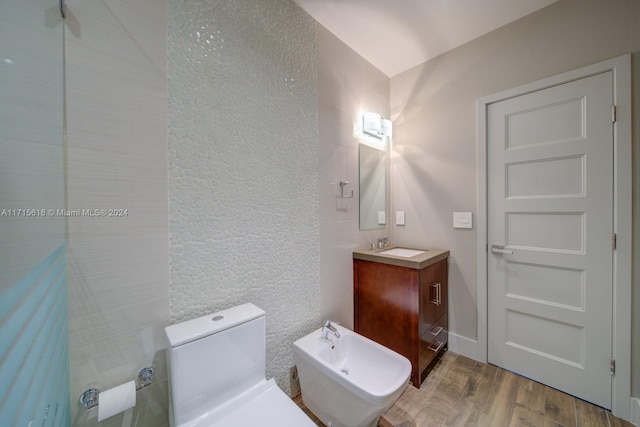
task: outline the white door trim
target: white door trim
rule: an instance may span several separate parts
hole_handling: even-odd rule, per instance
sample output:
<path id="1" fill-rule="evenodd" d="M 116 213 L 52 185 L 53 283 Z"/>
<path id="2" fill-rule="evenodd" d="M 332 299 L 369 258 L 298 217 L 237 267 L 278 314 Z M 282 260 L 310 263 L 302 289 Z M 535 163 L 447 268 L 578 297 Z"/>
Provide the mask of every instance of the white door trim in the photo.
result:
<path id="1" fill-rule="evenodd" d="M 613 356 L 616 361 L 616 374 L 613 378 L 612 387 L 612 414 L 631 421 L 631 333 L 632 203 L 632 130 L 631 71 L 631 55 L 625 55 L 481 98 L 477 102 L 477 165 L 478 169 L 477 186 L 477 268 L 478 276 L 477 285 L 478 323 L 477 338 L 478 360 L 486 362 L 488 349 L 487 266 L 488 257 L 487 248 L 487 151 L 486 130 L 487 106 L 492 103 L 593 75 L 609 71 L 613 71 L 614 87 L 614 102 L 617 108 L 617 117 L 614 129 L 614 230 L 617 234 L 617 248 L 614 253 L 613 302 Z"/>

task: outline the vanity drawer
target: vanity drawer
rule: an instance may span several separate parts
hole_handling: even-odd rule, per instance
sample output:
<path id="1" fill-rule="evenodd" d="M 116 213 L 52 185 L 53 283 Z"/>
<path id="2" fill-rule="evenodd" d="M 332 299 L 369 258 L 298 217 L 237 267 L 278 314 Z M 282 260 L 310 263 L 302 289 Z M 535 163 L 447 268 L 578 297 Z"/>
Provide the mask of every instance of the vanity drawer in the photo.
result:
<path id="1" fill-rule="evenodd" d="M 447 318 L 447 314 L 445 314 L 426 331 L 422 335 L 420 341 L 420 350 L 419 361 L 421 371 L 429 365 L 436 357 L 440 353 L 447 348 L 448 341 Z"/>

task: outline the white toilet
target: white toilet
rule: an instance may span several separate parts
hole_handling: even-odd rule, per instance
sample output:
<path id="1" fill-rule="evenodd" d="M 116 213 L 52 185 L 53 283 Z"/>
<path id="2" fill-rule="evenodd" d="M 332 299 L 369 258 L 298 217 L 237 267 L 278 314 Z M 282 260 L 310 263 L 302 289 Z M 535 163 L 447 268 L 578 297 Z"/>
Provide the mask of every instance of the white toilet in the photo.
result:
<path id="1" fill-rule="evenodd" d="M 169 341 L 168 360 L 170 399 L 170 426 L 175 427 L 254 427 L 260 425 L 290 427 L 317 427 L 304 413 L 277 385 L 274 379 L 265 380 L 265 311 L 249 303 L 164 328 Z"/>

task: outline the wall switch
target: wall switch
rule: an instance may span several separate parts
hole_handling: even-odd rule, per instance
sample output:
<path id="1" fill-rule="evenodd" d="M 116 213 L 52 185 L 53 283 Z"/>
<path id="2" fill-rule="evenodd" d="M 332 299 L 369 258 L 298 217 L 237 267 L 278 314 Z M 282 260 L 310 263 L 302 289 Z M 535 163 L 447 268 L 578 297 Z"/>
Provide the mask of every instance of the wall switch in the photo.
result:
<path id="1" fill-rule="evenodd" d="M 461 228 L 472 229 L 472 212 L 453 212 L 453 228 Z"/>
<path id="2" fill-rule="evenodd" d="M 399 225 L 404 226 L 405 224 L 405 212 L 403 211 L 396 211 L 396 225 Z"/>
<path id="3" fill-rule="evenodd" d="M 382 225 L 386 224 L 386 216 L 385 211 L 378 211 L 378 224 Z"/>

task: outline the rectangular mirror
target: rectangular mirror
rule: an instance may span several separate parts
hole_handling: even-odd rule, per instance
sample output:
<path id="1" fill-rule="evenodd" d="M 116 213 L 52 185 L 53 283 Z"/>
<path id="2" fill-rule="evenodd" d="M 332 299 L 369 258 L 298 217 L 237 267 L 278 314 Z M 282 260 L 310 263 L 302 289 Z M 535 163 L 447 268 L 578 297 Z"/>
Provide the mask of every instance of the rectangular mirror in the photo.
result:
<path id="1" fill-rule="evenodd" d="M 360 230 L 385 229 L 386 219 L 386 151 L 361 143 L 359 146 L 359 226 Z"/>

